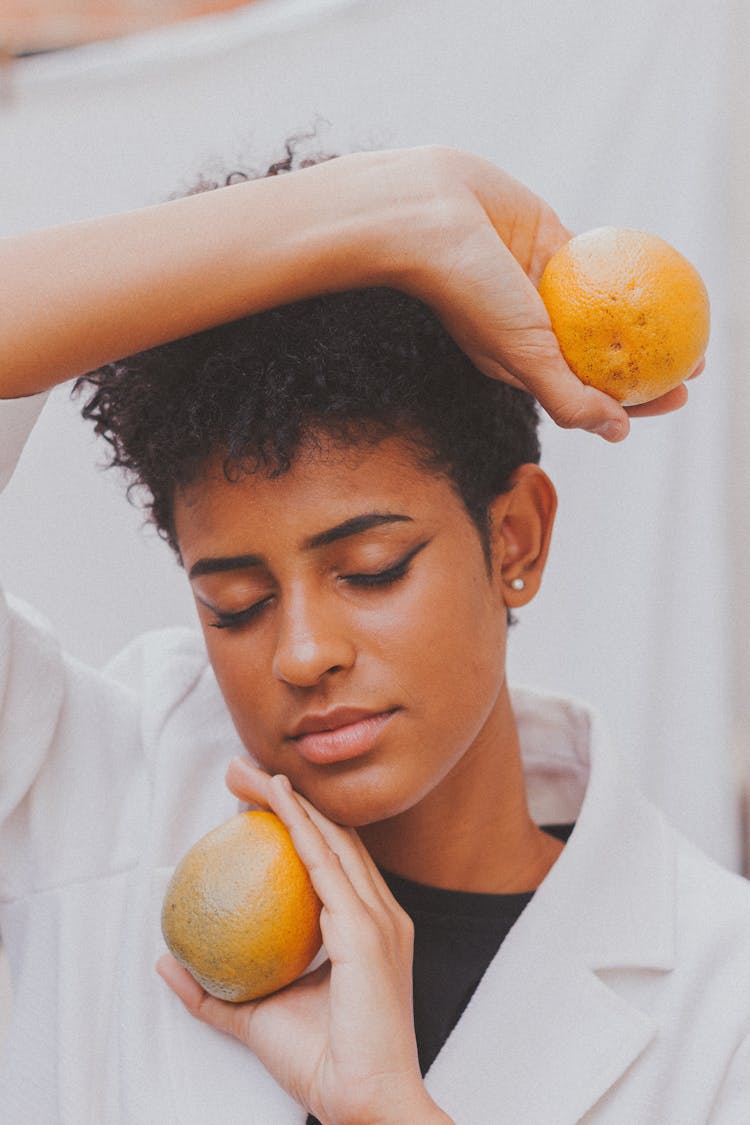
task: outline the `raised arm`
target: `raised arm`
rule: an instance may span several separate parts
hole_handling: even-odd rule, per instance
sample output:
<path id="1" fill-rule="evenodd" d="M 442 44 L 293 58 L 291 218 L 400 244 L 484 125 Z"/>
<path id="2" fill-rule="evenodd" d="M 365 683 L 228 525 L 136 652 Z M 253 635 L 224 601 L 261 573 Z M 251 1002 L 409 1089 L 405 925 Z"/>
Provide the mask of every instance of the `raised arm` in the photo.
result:
<path id="1" fill-rule="evenodd" d="M 36 232 L 0 242 L 3 299 L 0 311 L 0 398 L 29 395 L 122 356 L 247 314 L 323 292 L 373 285 L 391 285 L 430 302 L 458 342 L 486 374 L 526 386 L 560 425 L 592 429 L 615 441 L 628 433 L 628 415 L 613 399 L 579 383 L 563 361 L 535 285 L 548 258 L 570 236 L 546 203 L 487 161 L 457 150 L 433 147 L 351 155 L 281 176 L 256 180 L 148 208 Z"/>

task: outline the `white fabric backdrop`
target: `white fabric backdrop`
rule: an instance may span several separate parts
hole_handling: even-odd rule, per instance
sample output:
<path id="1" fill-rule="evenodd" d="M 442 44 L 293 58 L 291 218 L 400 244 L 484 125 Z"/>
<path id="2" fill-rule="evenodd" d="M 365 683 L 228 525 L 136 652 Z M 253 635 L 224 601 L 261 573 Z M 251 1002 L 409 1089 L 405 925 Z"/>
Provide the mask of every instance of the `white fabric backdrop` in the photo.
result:
<path id="1" fill-rule="evenodd" d="M 600 705 L 645 788 L 685 832 L 725 863 L 737 865 L 738 822 L 729 768 L 728 539 L 726 432 L 729 425 L 726 190 L 728 3 L 691 0 L 633 0 L 627 5 L 587 1 L 431 0 L 260 0 L 246 9 L 144 37 L 21 62 L 14 68 L 12 97 L 0 106 L 0 234 L 158 201 L 187 183 L 205 166 L 244 157 L 261 168 L 277 157 L 284 138 L 320 116 L 332 124 L 321 140 L 329 150 L 442 142 L 472 149 L 496 161 L 545 196 L 575 230 L 609 223 L 649 228 L 670 240 L 700 267 L 713 299 L 713 332 L 707 373 L 691 392 L 691 406 L 672 418 L 640 422 L 620 448 L 546 425 L 544 463 L 560 490 L 560 515 L 545 588 L 511 637 L 512 678 L 578 695 Z M 183 580 L 165 549 L 121 499 L 115 479 L 90 471 L 97 452 L 63 391 L 50 404 L 1 509 L 0 566 L 8 587 L 38 604 L 55 623 L 69 650 L 99 662 L 139 629 L 194 619 Z"/>

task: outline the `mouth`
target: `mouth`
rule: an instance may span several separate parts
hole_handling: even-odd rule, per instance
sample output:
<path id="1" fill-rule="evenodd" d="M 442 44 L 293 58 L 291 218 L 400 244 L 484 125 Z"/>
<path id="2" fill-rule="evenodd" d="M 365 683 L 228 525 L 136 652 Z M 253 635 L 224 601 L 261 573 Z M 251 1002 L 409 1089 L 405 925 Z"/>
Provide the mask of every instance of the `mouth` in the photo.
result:
<path id="1" fill-rule="evenodd" d="M 295 732 L 290 738 L 301 757 L 314 764 L 325 764 L 345 761 L 360 757 L 370 752 L 397 709 L 375 712 L 340 708 L 323 715 L 309 716 L 300 723 Z"/>

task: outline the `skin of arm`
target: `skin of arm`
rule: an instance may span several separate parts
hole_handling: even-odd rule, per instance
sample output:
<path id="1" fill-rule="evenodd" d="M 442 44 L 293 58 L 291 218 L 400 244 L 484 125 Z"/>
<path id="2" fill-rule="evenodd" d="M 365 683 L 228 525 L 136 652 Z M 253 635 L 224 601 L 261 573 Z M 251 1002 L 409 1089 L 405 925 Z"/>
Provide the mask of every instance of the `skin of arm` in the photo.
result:
<path id="1" fill-rule="evenodd" d="M 121 357 L 254 312 L 322 293 L 378 284 L 401 289 L 431 304 L 459 344 L 485 374 L 527 387 L 561 426 L 590 429 L 613 441 L 628 433 L 628 414 L 611 398 L 578 382 L 563 360 L 535 285 L 548 259 L 571 235 L 542 200 L 489 162 L 460 150 L 427 147 L 350 155 L 285 175 L 257 180 L 147 208 L 30 233 L 0 241 L 4 297 L 0 311 L 0 398 L 33 394 Z M 641 412 L 658 413 L 682 404 L 685 393 L 683 388 Z"/>

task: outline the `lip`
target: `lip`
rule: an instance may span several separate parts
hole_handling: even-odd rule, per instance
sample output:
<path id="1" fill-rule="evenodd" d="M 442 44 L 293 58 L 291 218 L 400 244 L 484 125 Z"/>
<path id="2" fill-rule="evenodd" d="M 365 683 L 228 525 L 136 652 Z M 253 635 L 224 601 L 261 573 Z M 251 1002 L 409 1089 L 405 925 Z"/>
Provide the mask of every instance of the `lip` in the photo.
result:
<path id="1" fill-rule="evenodd" d="M 313 763 L 322 764 L 344 761 L 360 757 L 371 750 L 397 709 L 377 712 L 348 708 L 338 708 L 323 714 L 305 716 L 290 737 L 301 757 Z"/>

